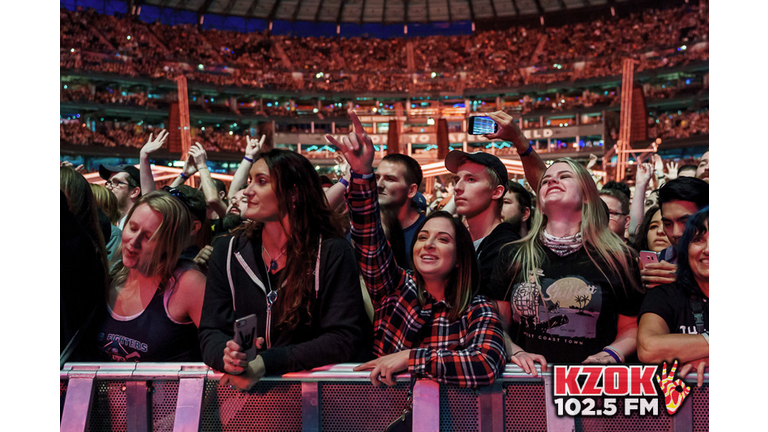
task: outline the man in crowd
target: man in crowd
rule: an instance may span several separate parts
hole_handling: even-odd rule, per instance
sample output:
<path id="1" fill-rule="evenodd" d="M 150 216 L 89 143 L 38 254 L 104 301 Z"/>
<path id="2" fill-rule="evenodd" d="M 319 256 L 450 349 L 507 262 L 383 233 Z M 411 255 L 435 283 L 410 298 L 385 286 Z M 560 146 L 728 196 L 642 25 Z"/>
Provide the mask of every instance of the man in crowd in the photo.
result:
<path id="1" fill-rule="evenodd" d="M 629 206 L 630 208 L 629 198 L 622 192 L 616 189 L 607 189 L 603 188 L 599 193 L 601 198 L 608 208 L 609 212 L 609 220 L 608 224 L 610 229 L 622 239 L 626 241 L 625 235 L 630 223 Z"/>
<path id="2" fill-rule="evenodd" d="M 515 181 L 511 180 L 507 183 L 507 191 L 504 197 L 502 211 L 501 215 L 504 222 L 511 224 L 516 232 L 520 235 L 520 238 L 525 237 L 530 230 L 531 224 L 533 217 L 532 199 L 530 194 L 523 185 Z"/>
<path id="3" fill-rule="evenodd" d="M 118 228 L 123 229 L 128 213 L 141 196 L 140 170 L 132 165 L 128 164 L 114 166 L 101 164 L 99 168 L 100 177 L 106 181 L 106 187 L 114 193 L 118 200 L 118 207 L 121 214 L 121 218 L 118 224 Z"/>
<path id="4" fill-rule="evenodd" d="M 696 177 L 705 181 L 709 184 L 709 151 L 706 151 L 702 156 L 696 171 Z"/>
<path id="5" fill-rule="evenodd" d="M 697 165 L 688 164 L 680 167 L 678 171 L 678 177 L 696 177 L 697 172 L 698 168 Z"/>
<path id="6" fill-rule="evenodd" d="M 480 284 L 481 290 L 488 285 L 499 250 L 506 243 L 520 239 L 520 235 L 511 224 L 502 223 L 501 215 L 508 177 L 507 169 L 498 157 L 482 152 L 466 153 L 455 149 L 447 155 L 445 162 L 446 169 L 455 174 L 454 181 L 455 204 L 457 215 L 466 218 L 466 224 L 473 240 L 477 254 L 481 280 Z"/>
<path id="7" fill-rule="evenodd" d="M 417 228 L 426 216 L 418 210 L 418 205 L 412 200 L 417 196 L 419 186 L 422 180 L 422 169 L 416 160 L 406 155 L 398 154 L 389 154 L 383 158 L 376 169 L 376 176 L 378 192 L 378 200 L 382 212 L 392 216 L 383 219 L 391 223 L 397 221 L 402 231 L 404 251 L 404 257 L 407 264 L 407 268 L 411 268 L 410 254 L 408 252 Z M 390 242 L 394 247 L 398 242 L 390 238 Z M 390 230 L 390 234 L 399 230 Z M 398 255 L 397 250 L 394 255 Z"/>
<path id="8" fill-rule="evenodd" d="M 709 205 L 709 184 L 701 179 L 688 177 L 680 177 L 665 184 L 659 191 L 659 203 L 665 232 L 670 242 L 671 246 L 660 253 L 659 263 L 645 265 L 641 271 L 642 281 L 648 288 L 660 284 L 672 283 L 676 281 L 677 259 L 677 245 L 684 231 L 688 218 L 703 208 Z"/>

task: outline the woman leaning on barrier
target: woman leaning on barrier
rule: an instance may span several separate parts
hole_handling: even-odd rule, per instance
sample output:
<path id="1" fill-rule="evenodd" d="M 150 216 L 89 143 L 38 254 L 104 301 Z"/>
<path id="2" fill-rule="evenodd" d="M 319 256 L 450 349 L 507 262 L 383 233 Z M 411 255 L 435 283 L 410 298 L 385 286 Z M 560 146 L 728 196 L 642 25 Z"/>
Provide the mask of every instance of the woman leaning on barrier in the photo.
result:
<path id="1" fill-rule="evenodd" d="M 635 352 L 637 327 L 635 320 L 643 297 L 636 255 L 607 225 L 608 217 L 595 185 L 588 172 L 583 166 L 568 158 L 555 160 L 542 175 L 537 188 L 537 210 L 530 233 L 521 240 L 506 245 L 502 250 L 489 287 L 489 295 L 499 301 L 500 312 L 509 326 L 511 361 L 535 376 L 534 362 L 540 363 L 545 371 L 547 361 L 554 363 L 620 363 Z"/>
<path id="2" fill-rule="evenodd" d="M 274 149 L 255 156 L 250 172 L 251 183 L 245 190 L 249 205 L 243 216 L 254 222 L 233 237 L 217 241 L 210 261 L 199 335 L 204 361 L 213 368 L 226 373 L 221 382 L 244 390 L 251 389 L 263 376 L 310 369 L 329 364 L 360 361 L 368 355 L 371 337 L 370 322 L 365 312 L 354 254 L 350 245 L 344 238 L 338 216 L 328 205 L 315 169 L 307 159 L 295 152 Z M 235 342 L 233 326 L 236 320 L 256 313 L 256 345 L 261 351 L 254 359 L 248 360 L 244 348 Z"/>
<path id="3" fill-rule="evenodd" d="M 397 266 L 382 228 L 372 164 L 374 153 L 373 145 L 354 112 L 350 112 L 356 130 L 338 141 L 328 135 L 329 141 L 343 151 L 353 171 L 348 199 L 352 228 L 352 235 L 361 269 L 375 309 L 374 334 L 374 352 L 379 358 L 359 366 L 355 370 L 373 369 L 370 377 L 375 386 L 380 382 L 395 386 L 395 373 L 407 370 L 412 376 L 432 378 L 442 383 L 466 387 L 489 385 L 500 375 L 506 362 L 502 327 L 488 300 L 475 294 L 479 276 L 471 238 L 465 226 L 445 212 L 432 213 L 419 227 L 411 249 L 414 270 L 412 274 Z"/>
<path id="4" fill-rule="evenodd" d="M 128 214 L 122 233 L 120 249 L 115 253 L 121 258 L 111 269 L 111 282 L 107 292 L 107 315 L 99 324 L 96 342 L 106 360 L 116 361 L 187 362 L 201 360 L 197 334 L 206 277 L 197 270 L 191 261 L 180 259 L 180 255 L 189 238 L 192 227 L 192 216 L 180 191 L 153 191 L 143 196 Z"/>
<path id="5" fill-rule="evenodd" d="M 638 333 L 638 355 L 640 360 L 647 363 L 671 362 L 677 359 L 684 364 L 680 371 L 680 377 L 684 377 L 693 369 L 697 370 L 699 388 L 703 383 L 703 375 L 709 364 L 709 248 L 708 240 L 709 207 L 706 207 L 688 219 L 686 228 L 678 244 L 678 258 L 677 279 L 675 283 L 658 286 L 650 290 L 644 299 L 640 313 Z"/>

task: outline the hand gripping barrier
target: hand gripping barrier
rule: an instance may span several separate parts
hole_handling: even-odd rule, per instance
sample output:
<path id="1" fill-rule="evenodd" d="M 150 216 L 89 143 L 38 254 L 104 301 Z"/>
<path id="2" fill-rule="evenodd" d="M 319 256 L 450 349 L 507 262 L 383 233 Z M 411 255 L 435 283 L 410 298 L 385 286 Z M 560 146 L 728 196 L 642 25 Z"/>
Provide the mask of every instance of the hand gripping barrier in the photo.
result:
<path id="1" fill-rule="evenodd" d="M 401 414 L 406 405 L 410 378 L 408 374 L 398 375 L 396 387 L 373 386 L 368 379 L 369 372 L 353 372 L 354 364 L 340 364 L 274 377 L 265 377 L 248 393 L 217 384 L 222 375 L 201 363 L 67 363 L 60 372 L 61 432 L 108 431 L 330 431 L 380 431 Z M 421 432 L 454 431 L 523 431 L 560 432 L 583 431 L 619 432 L 626 431 L 692 432 L 708 431 L 708 405 L 709 379 L 707 374 L 703 388 L 692 386 L 689 398 L 673 416 L 668 416 L 663 404 L 657 416 L 558 417 L 552 399 L 552 374 L 548 372 L 532 378 L 515 365 L 507 365 L 503 375 L 491 386 L 469 389 L 441 385 L 431 380 L 417 380 L 413 392 L 413 430 Z"/>

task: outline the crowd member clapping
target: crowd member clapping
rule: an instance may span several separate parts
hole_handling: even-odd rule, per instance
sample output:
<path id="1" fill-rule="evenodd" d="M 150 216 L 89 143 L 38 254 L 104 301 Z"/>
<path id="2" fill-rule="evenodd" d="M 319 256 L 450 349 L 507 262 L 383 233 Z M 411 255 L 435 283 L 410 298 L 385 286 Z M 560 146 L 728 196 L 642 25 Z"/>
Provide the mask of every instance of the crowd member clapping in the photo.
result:
<path id="1" fill-rule="evenodd" d="M 407 370 L 412 376 L 432 378 L 441 383 L 471 387 L 491 384 L 499 375 L 506 361 L 501 324 L 490 303 L 485 297 L 475 295 L 479 278 L 478 269 L 471 236 L 459 220 L 444 212 L 434 212 L 422 222 L 409 252 L 413 263 L 413 273 L 406 272 L 395 262 L 381 224 L 373 167 L 374 147 L 356 115 L 351 113 L 355 133 L 342 137 L 340 142 L 327 135 L 330 142 L 342 150 L 352 170 L 348 204 L 352 226 L 351 235 L 365 282 L 375 309 L 373 353 L 379 358 L 359 366 L 356 370 L 373 369 L 370 378 L 373 384 L 395 385 L 395 374 Z"/>
<path id="2" fill-rule="evenodd" d="M 677 360 L 685 364 L 680 371 L 680 376 L 684 377 L 691 369 L 698 370 L 698 385 L 702 386 L 704 373 L 709 363 L 709 252 L 708 244 L 709 208 L 706 207 L 688 219 L 684 233 L 678 244 L 678 256 L 677 279 L 674 283 L 658 286 L 649 291 L 643 303 L 639 320 L 638 339 L 638 355 L 640 360 L 646 363 L 672 362 Z"/>
<path id="3" fill-rule="evenodd" d="M 295 152 L 274 149 L 259 154 L 250 168 L 250 184 L 243 193 L 249 198 L 245 217 L 254 221 L 241 233 L 224 242 L 217 242 L 209 262 L 204 308 L 199 337 L 204 361 L 213 368 L 226 373 L 221 382 L 244 390 L 252 388 L 263 376 L 309 369 L 323 365 L 362 360 L 369 352 L 372 331 L 365 310 L 352 248 L 343 237 L 340 221 L 327 203 L 316 171 L 308 160 Z M 245 348 L 234 341 L 234 320 L 256 313 L 258 319 L 256 329 L 259 337 L 256 346 L 261 350 L 255 358 L 247 358 Z"/>

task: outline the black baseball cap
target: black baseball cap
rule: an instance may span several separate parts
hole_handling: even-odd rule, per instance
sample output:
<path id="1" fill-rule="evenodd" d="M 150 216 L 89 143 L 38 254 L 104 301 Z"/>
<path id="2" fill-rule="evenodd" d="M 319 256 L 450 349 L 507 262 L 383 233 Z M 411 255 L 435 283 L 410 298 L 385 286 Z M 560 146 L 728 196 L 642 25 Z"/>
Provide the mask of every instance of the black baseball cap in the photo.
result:
<path id="1" fill-rule="evenodd" d="M 109 180 L 112 175 L 119 172 L 126 172 L 131 177 L 135 180 L 136 184 L 141 185 L 140 176 L 140 170 L 134 166 L 130 164 L 123 164 L 114 166 L 101 164 L 99 167 L 99 173 L 101 178 L 105 180 Z"/>
<path id="2" fill-rule="evenodd" d="M 467 153 L 460 150 L 452 150 L 447 156 L 445 160 L 445 165 L 448 170 L 453 173 L 457 172 L 461 161 L 465 158 L 473 162 L 489 167 L 495 171 L 501 180 L 501 184 L 506 190 L 508 179 L 508 174 L 506 166 L 501 161 L 499 158 L 491 154 L 479 151 L 471 153 Z"/>

